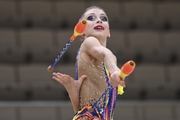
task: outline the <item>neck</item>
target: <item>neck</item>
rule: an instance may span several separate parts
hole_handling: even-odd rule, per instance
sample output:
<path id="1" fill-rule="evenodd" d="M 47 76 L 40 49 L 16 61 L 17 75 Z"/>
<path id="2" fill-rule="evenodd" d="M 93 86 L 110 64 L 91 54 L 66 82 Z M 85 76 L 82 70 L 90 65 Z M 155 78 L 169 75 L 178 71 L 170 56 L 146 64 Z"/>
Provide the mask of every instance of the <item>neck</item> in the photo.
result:
<path id="1" fill-rule="evenodd" d="M 107 37 L 97 37 L 96 35 L 96 37 L 99 41 L 102 46 L 106 47 L 107 39 Z"/>
<path id="2" fill-rule="evenodd" d="M 100 40 L 101 45 L 105 47 L 106 47 L 107 39 L 105 40 Z"/>

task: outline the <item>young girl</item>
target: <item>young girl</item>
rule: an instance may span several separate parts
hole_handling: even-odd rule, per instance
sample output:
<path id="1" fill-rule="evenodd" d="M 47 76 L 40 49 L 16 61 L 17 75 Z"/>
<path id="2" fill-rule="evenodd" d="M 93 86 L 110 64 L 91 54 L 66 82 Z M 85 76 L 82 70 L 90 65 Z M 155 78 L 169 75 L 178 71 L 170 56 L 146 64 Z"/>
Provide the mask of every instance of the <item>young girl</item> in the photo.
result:
<path id="1" fill-rule="evenodd" d="M 63 84 L 69 94 L 75 113 L 73 120 L 112 120 L 116 101 L 117 91 L 117 86 L 120 85 L 125 87 L 125 83 L 124 80 L 120 80 L 119 76 L 120 74 L 120 70 L 117 65 L 117 61 L 116 58 L 110 50 L 106 48 L 107 39 L 110 35 L 109 25 L 108 18 L 106 14 L 102 8 L 95 6 L 90 6 L 85 12 L 79 20 L 86 20 L 87 24 L 86 28 L 84 32 L 81 36 L 83 40 L 78 53 L 76 67 L 77 65 L 77 73 L 80 80 L 75 80 L 71 77 L 65 74 L 57 73 L 53 72 L 53 78 L 62 84 Z"/>

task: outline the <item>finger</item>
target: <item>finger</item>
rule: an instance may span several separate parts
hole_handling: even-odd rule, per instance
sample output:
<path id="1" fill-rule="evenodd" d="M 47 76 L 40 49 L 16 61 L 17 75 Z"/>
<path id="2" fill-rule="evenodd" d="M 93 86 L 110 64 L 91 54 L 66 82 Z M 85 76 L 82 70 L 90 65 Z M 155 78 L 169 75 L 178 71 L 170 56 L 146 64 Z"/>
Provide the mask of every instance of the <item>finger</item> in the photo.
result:
<path id="1" fill-rule="evenodd" d="M 61 79 L 63 79 L 64 81 L 75 80 L 70 76 L 66 74 L 58 73 L 57 73 Z"/>
<path id="2" fill-rule="evenodd" d="M 120 79 L 120 84 L 122 84 L 124 88 L 125 87 L 126 87 L 125 81 L 125 77 Z"/>
<path id="3" fill-rule="evenodd" d="M 51 77 L 58 82 L 62 84 L 64 82 L 60 81 L 62 80 L 60 79 L 55 76 Z"/>
<path id="4" fill-rule="evenodd" d="M 66 81 L 66 79 L 65 79 L 63 74 L 59 73 L 53 73 L 53 77 L 52 78 L 57 81 L 61 83 L 62 84 L 64 84 Z"/>
<path id="5" fill-rule="evenodd" d="M 57 71 L 56 75 L 63 77 L 66 75 L 58 72 Z"/>
<path id="6" fill-rule="evenodd" d="M 88 77 L 86 75 L 82 75 L 79 80 L 81 83 Z"/>
<path id="7" fill-rule="evenodd" d="M 76 80 L 75 79 L 68 75 L 65 74 L 63 75 L 64 81 L 68 82 L 72 82 Z"/>
<path id="8" fill-rule="evenodd" d="M 114 80 L 110 80 L 110 84 L 115 87 L 116 85 L 117 87 L 117 82 L 116 84 Z"/>
<path id="9" fill-rule="evenodd" d="M 120 84 L 121 86 L 126 87 L 125 81 L 122 81 L 121 79 Z"/>
<path id="10" fill-rule="evenodd" d="M 65 78 L 64 74 L 57 72 L 59 73 L 54 74 L 54 76 L 58 77 L 60 79 L 64 80 Z"/>

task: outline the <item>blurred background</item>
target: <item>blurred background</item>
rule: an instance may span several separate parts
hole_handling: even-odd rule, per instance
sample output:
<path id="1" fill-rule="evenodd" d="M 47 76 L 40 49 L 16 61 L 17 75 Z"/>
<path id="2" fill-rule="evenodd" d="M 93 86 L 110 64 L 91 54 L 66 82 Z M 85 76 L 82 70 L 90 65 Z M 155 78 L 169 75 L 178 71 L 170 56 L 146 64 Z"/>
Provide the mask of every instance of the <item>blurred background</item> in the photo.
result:
<path id="1" fill-rule="evenodd" d="M 126 82 L 127 86 L 123 95 L 118 97 L 117 107 L 115 111 L 114 120 L 180 120 L 180 46 L 180 0 L 0 0 L 0 120 L 71 120 L 74 113 L 68 95 L 63 86 L 52 79 L 52 73 L 48 72 L 47 68 L 54 60 L 62 49 L 73 33 L 74 27 L 81 16 L 87 7 L 94 5 L 102 7 L 108 15 L 110 21 L 111 39 L 109 37 L 107 47 L 117 56 L 119 68 L 129 60 L 134 60 L 137 65 L 134 72 L 126 78 Z M 70 75 L 75 78 L 75 59 L 77 50 L 81 43 L 80 38 L 77 38 L 69 48 L 54 68 L 54 71 L 59 71 Z"/>

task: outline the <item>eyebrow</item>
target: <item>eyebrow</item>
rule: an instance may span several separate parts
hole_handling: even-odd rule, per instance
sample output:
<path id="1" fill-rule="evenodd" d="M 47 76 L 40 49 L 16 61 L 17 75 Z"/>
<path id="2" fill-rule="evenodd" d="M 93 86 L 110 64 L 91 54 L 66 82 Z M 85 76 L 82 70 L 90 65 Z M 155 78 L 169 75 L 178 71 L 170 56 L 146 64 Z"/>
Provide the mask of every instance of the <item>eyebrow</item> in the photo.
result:
<path id="1" fill-rule="evenodd" d="M 87 16 L 92 14 L 95 15 L 95 13 L 89 13 Z M 107 16 L 107 15 L 103 13 L 99 15 L 103 15 Z"/>

